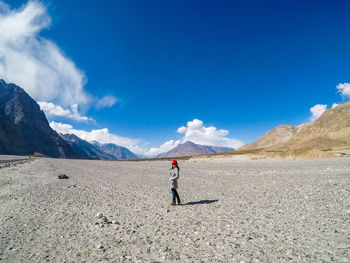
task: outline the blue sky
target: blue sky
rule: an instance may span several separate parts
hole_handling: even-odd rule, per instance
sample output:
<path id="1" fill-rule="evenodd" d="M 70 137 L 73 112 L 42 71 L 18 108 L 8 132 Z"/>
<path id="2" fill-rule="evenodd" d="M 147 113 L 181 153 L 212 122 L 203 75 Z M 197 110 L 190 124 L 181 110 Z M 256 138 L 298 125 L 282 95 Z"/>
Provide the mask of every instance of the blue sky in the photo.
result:
<path id="1" fill-rule="evenodd" d="M 196 142 L 211 143 L 210 136 L 214 136 L 213 143 L 231 146 L 239 140 L 243 143 L 251 142 L 279 124 L 299 124 L 310 121 L 312 107 L 318 104 L 323 105 L 323 110 L 335 103 L 343 103 L 349 98 L 346 94 L 350 80 L 350 28 L 350 1 L 143 1 L 85 1 L 52 0 L 33 2 L 12 0 L 2 2 L 3 15 L 7 17 L 22 12 L 32 4 L 33 20 L 26 23 L 40 26 L 30 37 L 49 50 L 43 39 L 53 44 L 66 61 L 56 71 L 62 73 L 45 73 L 46 79 L 56 79 L 38 91 L 36 87 L 41 84 L 27 86 L 26 79 L 18 79 L 7 69 L 0 71 L 0 76 L 8 81 L 20 83 L 37 101 L 53 104 L 45 104 L 47 108 L 60 106 L 68 114 L 48 115 L 49 121 L 71 125 L 75 130 L 88 131 L 107 128 L 109 133 L 127 141 L 124 145 L 133 144 L 132 149 L 143 153 L 153 147 L 157 148 L 168 140 L 181 141 L 199 136 Z M 36 47 L 28 51 L 36 59 L 43 54 Z M 41 61 L 38 68 L 51 67 Z M 31 66 L 24 69 L 29 79 Z M 35 78 L 31 83 L 42 83 L 41 79 Z M 343 90 L 339 90 L 339 83 L 346 83 Z M 216 127 L 216 131 L 202 130 L 209 127 Z M 44 95 L 47 86 L 55 87 Z M 177 129 L 182 126 L 186 128 L 181 134 Z M 65 73 L 64 68 L 68 69 L 75 74 Z M 85 116 L 86 120 L 77 118 L 71 116 Z M 78 105 L 74 114 L 73 104 Z M 37 14 L 35 8 L 43 8 Z M 4 50 L 2 56 L 8 58 Z M 79 99 L 77 93 L 83 92 Z"/>

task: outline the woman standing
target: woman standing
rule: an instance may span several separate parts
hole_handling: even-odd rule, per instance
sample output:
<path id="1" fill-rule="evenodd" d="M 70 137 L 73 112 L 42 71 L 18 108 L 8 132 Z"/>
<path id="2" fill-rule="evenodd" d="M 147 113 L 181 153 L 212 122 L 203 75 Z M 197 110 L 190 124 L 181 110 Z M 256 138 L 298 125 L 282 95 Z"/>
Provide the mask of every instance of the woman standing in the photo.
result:
<path id="1" fill-rule="evenodd" d="M 179 171 L 180 169 L 176 160 L 173 160 L 172 163 L 172 167 L 170 175 L 170 186 L 172 194 L 172 201 L 171 205 L 176 205 L 176 198 L 179 206 L 180 205 L 181 205 L 180 197 L 179 196 L 176 189 L 178 188 L 178 184 L 177 181 L 179 177 Z"/>

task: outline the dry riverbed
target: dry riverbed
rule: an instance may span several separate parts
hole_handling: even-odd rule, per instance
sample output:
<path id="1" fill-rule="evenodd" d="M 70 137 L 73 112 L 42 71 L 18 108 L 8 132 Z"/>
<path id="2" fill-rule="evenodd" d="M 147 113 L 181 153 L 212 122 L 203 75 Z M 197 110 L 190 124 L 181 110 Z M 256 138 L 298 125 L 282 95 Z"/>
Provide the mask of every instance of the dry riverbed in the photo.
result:
<path id="1" fill-rule="evenodd" d="M 312 160 L 236 160 L 228 158 L 216 159 L 194 159 L 180 162 L 179 194 L 185 205 L 170 207 L 171 195 L 168 186 L 170 162 L 160 161 L 133 162 L 38 159 L 9 165 L 0 169 L 0 261 L 9 262 L 247 262 L 350 262 L 350 157 Z M 105 223 L 97 216 L 100 212 L 108 218 Z M 57 179 L 62 174 L 68 175 L 69 179 Z"/>

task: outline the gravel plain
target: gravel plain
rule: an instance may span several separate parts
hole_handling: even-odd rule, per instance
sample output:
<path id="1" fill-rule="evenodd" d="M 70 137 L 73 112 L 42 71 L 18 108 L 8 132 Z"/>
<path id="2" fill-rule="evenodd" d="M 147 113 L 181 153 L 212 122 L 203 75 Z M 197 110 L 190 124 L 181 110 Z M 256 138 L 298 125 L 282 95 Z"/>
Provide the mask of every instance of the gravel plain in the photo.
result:
<path id="1" fill-rule="evenodd" d="M 228 158 L 204 159 L 192 159 L 180 162 L 179 193 L 184 205 L 170 207 L 171 195 L 168 185 L 170 161 L 101 161 L 71 160 L 40 158 L 26 162 L 14 163 L 0 169 L 0 261 L 5 262 L 246 262 L 350 262 L 350 157 L 310 160 L 237 160 Z M 105 223 L 97 216 L 100 212 L 108 219 Z M 66 174 L 70 179 L 57 179 L 60 174 Z"/>

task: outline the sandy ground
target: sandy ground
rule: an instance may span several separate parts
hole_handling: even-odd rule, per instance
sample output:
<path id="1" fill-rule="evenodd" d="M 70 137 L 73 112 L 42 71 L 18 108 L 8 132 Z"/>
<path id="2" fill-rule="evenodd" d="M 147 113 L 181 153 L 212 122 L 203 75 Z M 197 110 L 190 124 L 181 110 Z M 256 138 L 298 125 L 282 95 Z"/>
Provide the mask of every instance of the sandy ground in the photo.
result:
<path id="1" fill-rule="evenodd" d="M 38 159 L 23 163 L 14 163 L 0 169 L 0 261 L 5 262 L 294 262 L 350 262 L 350 157 L 312 160 L 235 160 L 227 158 L 219 159 L 195 159 L 180 162 L 179 192 L 185 206 L 169 206 L 171 199 L 168 183 L 170 163 L 164 161 L 142 162 L 97 161 Z M 114 224 L 104 224 L 95 216 L 101 212 Z M 66 174 L 70 179 L 58 180 L 58 174 Z"/>

